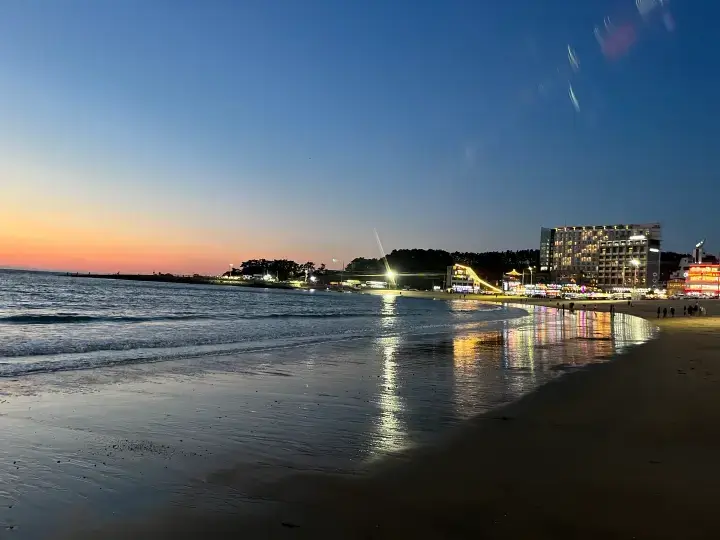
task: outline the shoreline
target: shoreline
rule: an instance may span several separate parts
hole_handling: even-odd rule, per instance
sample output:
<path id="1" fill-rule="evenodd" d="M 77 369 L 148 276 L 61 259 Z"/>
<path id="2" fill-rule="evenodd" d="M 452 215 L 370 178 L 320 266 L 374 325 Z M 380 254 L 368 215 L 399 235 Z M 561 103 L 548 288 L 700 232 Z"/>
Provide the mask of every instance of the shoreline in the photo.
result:
<path id="1" fill-rule="evenodd" d="M 122 524 L 138 538 L 218 538 L 243 533 L 249 538 L 394 538 L 399 535 L 420 538 L 702 538 L 719 536 L 720 526 L 711 519 L 719 489 L 712 479 L 720 470 L 714 459 L 720 447 L 720 434 L 713 429 L 720 419 L 720 369 L 713 363 L 720 318 L 709 316 L 655 320 L 657 305 L 683 306 L 678 302 L 641 301 L 630 307 L 617 301 L 618 311 L 642 317 L 661 326 L 658 338 L 629 350 L 613 361 L 564 375 L 514 402 L 468 420 L 437 444 L 412 448 L 378 464 L 366 476 L 347 478 L 340 475 L 303 473 L 264 487 L 261 500 L 274 502 L 251 516 L 211 511 L 177 513 L 170 510 L 158 512 L 148 521 Z M 709 314 L 718 314 L 720 304 L 705 300 Z M 238 471 L 220 471 L 230 486 Z"/>
<path id="2" fill-rule="evenodd" d="M 74 278 L 99 279 L 148 282 L 157 283 L 170 283 L 198 285 L 213 285 L 272 289 L 293 290 L 298 288 L 285 283 L 266 282 L 262 282 L 250 280 L 224 280 L 216 277 L 204 276 L 178 276 L 170 274 L 155 274 L 151 275 L 139 274 L 94 274 L 67 273 L 58 275 Z"/>

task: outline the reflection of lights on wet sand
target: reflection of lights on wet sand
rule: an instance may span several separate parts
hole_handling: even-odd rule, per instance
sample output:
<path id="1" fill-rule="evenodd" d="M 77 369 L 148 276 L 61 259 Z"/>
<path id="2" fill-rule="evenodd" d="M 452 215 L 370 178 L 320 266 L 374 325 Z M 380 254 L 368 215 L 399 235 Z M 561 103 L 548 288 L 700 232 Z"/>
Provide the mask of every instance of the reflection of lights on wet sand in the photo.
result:
<path id="1" fill-rule="evenodd" d="M 509 369 L 522 368 L 531 370 L 558 364 L 581 366 L 602 359 L 607 359 L 633 345 L 646 341 L 653 336 L 654 332 L 651 324 L 641 318 L 616 314 L 613 318 L 606 312 L 579 310 L 572 314 L 567 309 L 563 315 L 560 311 L 542 306 L 537 306 L 530 312 L 531 326 L 535 329 L 530 331 L 528 325 L 522 323 L 522 319 L 509 322 L 507 351 L 508 355 L 505 367 Z"/>
<path id="2" fill-rule="evenodd" d="M 455 412 L 460 418 L 467 418 L 480 412 L 477 408 L 477 403 L 483 401 L 483 395 L 487 393 L 489 379 L 484 375 L 489 369 L 492 374 L 502 368 L 502 359 L 505 346 L 505 336 L 502 330 L 476 331 L 468 334 L 454 335 L 452 344 L 454 371 L 454 383 L 453 387 Z"/>
<path id="3" fill-rule="evenodd" d="M 503 334 L 499 331 L 487 331 L 485 332 L 476 332 L 466 335 L 454 336 L 453 341 L 453 356 L 455 368 L 463 369 L 467 367 L 472 366 L 481 360 L 480 355 L 502 350 L 504 342 Z"/>
<path id="4" fill-rule="evenodd" d="M 611 332 L 613 339 L 614 352 L 619 353 L 624 351 L 629 347 L 646 341 L 655 335 L 656 330 L 652 324 L 642 318 L 633 316 L 627 316 L 623 314 L 616 314 L 612 321 L 612 328 Z"/>
<path id="5" fill-rule="evenodd" d="M 383 359 L 382 381 L 379 398 L 380 416 L 377 425 L 377 436 L 373 442 L 373 453 L 385 453 L 400 450 L 406 444 L 407 432 L 399 416 L 403 408 L 402 401 L 397 392 L 397 364 L 395 356 L 399 341 L 399 337 L 388 337 L 381 340 Z"/>

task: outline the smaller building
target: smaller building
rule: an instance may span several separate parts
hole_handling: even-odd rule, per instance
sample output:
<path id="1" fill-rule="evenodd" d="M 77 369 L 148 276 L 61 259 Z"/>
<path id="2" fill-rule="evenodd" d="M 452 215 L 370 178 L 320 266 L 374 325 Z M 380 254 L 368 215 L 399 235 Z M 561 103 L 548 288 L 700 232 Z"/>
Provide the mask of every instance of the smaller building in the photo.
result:
<path id="1" fill-rule="evenodd" d="M 487 290 L 498 293 L 502 292 L 501 290 L 488 283 L 480 278 L 473 269 L 468 266 L 457 264 L 447 267 L 446 287 L 449 291 L 460 293 L 478 293 L 483 290 Z"/>
<path id="2" fill-rule="evenodd" d="M 685 294 L 685 287 L 686 279 L 683 277 L 680 278 L 676 277 L 671 277 L 667 283 L 667 293 L 666 293 L 668 297 L 679 296 Z"/>
<path id="3" fill-rule="evenodd" d="M 520 278 L 522 274 L 513 268 L 511 271 L 504 274 L 502 284 L 502 290 L 507 294 L 514 295 L 518 295 L 522 294 L 522 285 Z"/>
<path id="4" fill-rule="evenodd" d="M 691 265 L 701 261 L 695 261 L 689 257 L 683 257 L 680 262 L 677 270 L 670 274 L 670 280 L 682 280 L 683 284 L 688 275 L 688 271 Z"/>
<path id="5" fill-rule="evenodd" d="M 686 295 L 709 296 L 720 296 L 720 264 L 710 264 L 700 263 L 690 265 L 687 271 L 687 276 L 685 280 L 685 286 L 684 291 Z"/>

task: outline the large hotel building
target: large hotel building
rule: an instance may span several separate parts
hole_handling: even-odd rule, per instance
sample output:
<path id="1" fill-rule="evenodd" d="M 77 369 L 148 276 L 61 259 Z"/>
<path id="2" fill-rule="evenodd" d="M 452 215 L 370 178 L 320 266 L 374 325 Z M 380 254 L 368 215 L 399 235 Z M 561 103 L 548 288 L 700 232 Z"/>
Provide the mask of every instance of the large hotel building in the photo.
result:
<path id="1" fill-rule="evenodd" d="M 661 227 L 659 223 L 633 224 L 569 226 L 541 229 L 540 254 L 540 271 L 550 272 L 554 279 L 561 281 L 574 279 L 578 283 L 586 283 L 606 288 L 621 287 L 658 287 L 659 282 Z"/>

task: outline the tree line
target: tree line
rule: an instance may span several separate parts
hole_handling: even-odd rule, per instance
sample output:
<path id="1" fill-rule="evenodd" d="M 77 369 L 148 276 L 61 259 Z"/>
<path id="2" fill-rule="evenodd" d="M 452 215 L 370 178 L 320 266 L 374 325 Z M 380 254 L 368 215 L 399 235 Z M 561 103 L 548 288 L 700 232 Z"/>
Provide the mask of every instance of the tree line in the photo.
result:
<path id="1" fill-rule="evenodd" d="M 307 276 L 314 275 L 318 276 L 326 274 L 326 266 L 323 264 L 316 266 L 314 262 L 309 261 L 304 263 L 298 263 L 294 261 L 285 259 L 276 259 L 272 260 L 262 259 L 253 259 L 242 262 L 239 267 L 234 267 L 222 275 L 227 276 L 262 276 L 269 275 L 280 281 L 286 281 L 292 279 L 301 279 Z"/>
<path id="2" fill-rule="evenodd" d="M 489 280 L 500 280 L 504 272 L 511 269 L 532 266 L 537 268 L 539 259 L 539 250 L 526 250 L 476 253 L 472 252 L 452 252 L 430 249 L 396 249 L 387 254 L 386 259 L 358 257 L 349 262 L 344 270 L 349 276 L 384 276 L 386 272 L 386 263 L 397 274 L 445 274 L 447 267 L 456 263 L 470 266 L 480 275 Z M 268 274 L 279 280 L 302 279 L 306 276 L 314 275 L 319 277 L 338 272 L 327 269 L 325 264 L 317 265 L 313 262 L 298 263 L 288 259 L 250 259 L 226 272 L 224 276 L 263 276 Z M 428 279 L 421 276 L 403 278 L 403 283 L 411 283 L 420 279 Z"/>
<path id="3" fill-rule="evenodd" d="M 387 265 L 394 271 L 400 274 L 445 273 L 448 266 L 455 264 L 461 264 L 471 267 L 482 277 L 489 280 L 500 280 L 504 273 L 515 268 L 519 270 L 532 266 L 537 270 L 539 263 L 539 249 L 530 249 L 514 251 L 472 252 L 448 252 L 443 250 L 425 249 L 398 249 L 387 254 Z M 345 270 L 352 272 L 362 272 L 382 274 L 386 271 L 384 259 L 361 258 L 352 259 Z"/>

